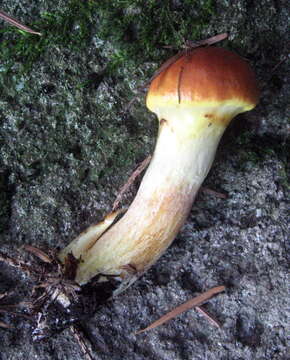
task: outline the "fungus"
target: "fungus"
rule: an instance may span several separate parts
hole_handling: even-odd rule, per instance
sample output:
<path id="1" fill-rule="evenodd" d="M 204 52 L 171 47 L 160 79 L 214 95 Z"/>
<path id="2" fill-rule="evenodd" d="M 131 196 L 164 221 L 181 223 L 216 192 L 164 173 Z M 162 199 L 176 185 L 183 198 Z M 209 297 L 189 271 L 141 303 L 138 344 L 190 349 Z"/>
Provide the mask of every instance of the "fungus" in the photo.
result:
<path id="1" fill-rule="evenodd" d="M 248 63 L 236 54 L 222 48 L 208 47 L 194 49 L 185 53 L 174 61 L 166 63 L 152 80 L 147 96 L 147 107 L 156 114 L 159 120 L 159 133 L 154 153 L 150 164 L 144 176 L 136 196 L 129 208 L 122 218 L 113 224 L 116 214 L 110 215 L 106 222 L 92 227 L 86 232 L 82 234 L 60 253 L 60 258 L 63 262 L 70 252 L 81 260 L 77 270 L 76 281 L 80 284 L 85 284 L 98 274 L 120 277 L 123 281 L 122 289 L 147 270 L 164 252 L 172 242 L 187 218 L 196 195 L 212 164 L 219 141 L 227 126 L 236 115 L 254 108 L 258 101 L 259 94 L 255 76 Z"/>

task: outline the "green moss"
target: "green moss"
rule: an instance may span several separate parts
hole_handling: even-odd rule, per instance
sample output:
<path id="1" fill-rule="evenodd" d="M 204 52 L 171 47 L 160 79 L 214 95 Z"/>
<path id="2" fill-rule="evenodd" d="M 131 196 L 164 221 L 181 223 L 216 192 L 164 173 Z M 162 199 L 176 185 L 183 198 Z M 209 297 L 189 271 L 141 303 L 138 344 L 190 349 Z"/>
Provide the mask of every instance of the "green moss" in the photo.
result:
<path id="1" fill-rule="evenodd" d="M 11 27 L 7 27 L 1 30 L 2 40 L 0 44 L 0 49 L 2 64 L 1 72 L 9 72 L 13 67 L 16 62 L 21 65 L 17 73 L 24 73 L 29 70 L 34 62 L 40 58 L 51 45 L 70 48 L 72 50 L 81 49 L 88 45 L 88 41 L 91 34 L 91 25 L 93 22 L 93 16 L 96 3 L 92 1 L 86 1 L 70 0 L 65 7 L 54 13 L 45 12 L 40 15 L 40 19 L 36 22 L 30 25 L 33 29 L 42 33 L 41 37 L 24 32 L 16 28 Z"/>
<path id="2" fill-rule="evenodd" d="M 34 29 L 41 32 L 43 36 L 32 35 L 11 27 L 7 27 L 1 30 L 2 39 L 0 46 L 2 65 L 1 72 L 15 71 L 15 63 L 21 66 L 17 69 L 17 73 L 23 73 L 31 69 L 32 64 L 42 56 L 51 45 L 68 48 L 72 51 L 79 51 L 89 45 L 92 36 L 111 43 L 113 48 L 108 63 L 108 71 L 112 73 L 120 64 L 131 63 L 137 64 L 149 60 L 159 61 L 162 54 L 166 51 L 162 46 L 167 45 L 180 48 L 185 39 L 196 39 L 200 37 L 201 31 L 208 23 L 214 11 L 213 0 L 198 1 L 186 0 L 175 6 L 171 0 L 158 1 L 154 0 L 121 0 L 107 1 L 91 0 L 87 1 L 69 0 L 65 7 L 53 13 L 42 13 L 38 21 L 29 25 Z"/>
<path id="3" fill-rule="evenodd" d="M 113 55 L 112 62 L 113 67 L 133 57 L 135 62 L 147 60 L 160 60 L 160 55 L 165 52 L 163 46 L 171 46 L 175 48 L 180 48 L 186 39 L 196 39 L 200 37 L 201 31 L 209 21 L 213 12 L 213 1 L 209 0 L 204 2 L 198 1 L 184 1 L 178 6 L 173 6 L 171 0 L 163 0 L 162 2 L 154 0 L 116 0 L 113 2 L 103 1 L 98 5 L 99 23 L 98 36 L 111 42 L 116 50 Z"/>

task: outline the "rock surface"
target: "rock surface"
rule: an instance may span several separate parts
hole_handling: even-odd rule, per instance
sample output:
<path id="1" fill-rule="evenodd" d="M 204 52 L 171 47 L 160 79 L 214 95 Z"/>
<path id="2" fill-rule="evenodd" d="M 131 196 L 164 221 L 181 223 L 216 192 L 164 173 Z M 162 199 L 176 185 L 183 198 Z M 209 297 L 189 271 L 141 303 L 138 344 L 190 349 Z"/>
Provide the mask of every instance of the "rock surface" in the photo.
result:
<path id="1" fill-rule="evenodd" d="M 130 289 L 98 310 L 86 325 L 86 333 L 94 345 L 93 352 L 96 359 L 226 360 L 290 360 L 287 350 L 287 333 L 289 329 L 289 291 L 287 287 L 289 243 L 289 220 L 287 216 L 289 149 L 289 53 L 288 49 L 290 8 L 289 1 L 262 0 L 258 2 L 217 0 L 201 29 L 201 39 L 226 31 L 231 35 L 223 45 L 236 51 L 249 60 L 257 73 L 262 88 L 260 105 L 253 111 L 238 117 L 227 131 L 220 145 L 214 165 L 205 183 L 206 187 L 229 194 L 227 199 L 220 199 L 203 192 L 199 195 L 188 220 L 175 242 L 159 262 Z M 113 58 L 118 44 L 98 35 L 98 27 L 101 21 L 97 14 L 92 14 L 90 37 L 86 46 L 79 50 L 51 42 L 27 72 L 23 71 L 21 58 L 14 57 L 12 70 L 7 70 L 7 61 L 0 64 L 1 77 L 0 114 L 0 235 L 1 249 L 12 256 L 23 243 L 43 248 L 61 248 L 89 225 L 101 219 L 110 209 L 119 189 L 139 162 L 152 152 L 157 132 L 156 119 L 145 108 L 143 96 L 139 95 L 129 114 L 121 114 L 139 87 L 169 55 L 162 49 L 152 57 L 144 51 L 144 61 L 133 70 L 131 59 L 125 59 L 112 66 L 124 49 Z M 13 329 L 0 329 L 0 359 L 78 359 L 83 355 L 68 329 L 40 343 L 32 343 L 29 323 L 20 318 L 9 318 L 0 312 L 0 320 L 13 325 Z M 205 305 L 223 324 L 221 331 L 214 328 L 193 309 L 157 329 L 138 335 L 133 334 L 169 310 L 210 287 L 225 284 L 227 291 Z M 41 14 L 58 12 L 66 6 L 64 1 L 19 1 L 3 0 L 0 8 L 28 25 L 38 20 Z M 0 293 L 16 290 L 15 302 L 29 295 L 29 283 L 20 273 L 0 263 Z M 168 1 L 159 7 L 162 11 L 169 4 L 167 14 L 173 17 L 182 12 L 182 1 Z M 128 1 L 127 12 L 139 14 L 146 2 Z M 137 43 L 142 29 L 133 23 L 129 34 Z M 130 202 L 138 185 L 125 201 Z M 9 33 L 3 32 L 1 40 L 9 38 Z M 76 21 L 73 32 L 81 29 Z M 157 23 L 155 31 L 163 32 Z M 2 61 L 5 55 L 2 48 Z"/>

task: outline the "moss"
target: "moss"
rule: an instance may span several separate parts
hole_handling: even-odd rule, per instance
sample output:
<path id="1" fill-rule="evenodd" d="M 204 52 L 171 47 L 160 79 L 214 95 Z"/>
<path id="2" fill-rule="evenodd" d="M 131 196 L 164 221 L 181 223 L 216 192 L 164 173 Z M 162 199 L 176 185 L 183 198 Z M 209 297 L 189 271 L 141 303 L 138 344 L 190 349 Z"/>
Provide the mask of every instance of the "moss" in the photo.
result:
<path id="1" fill-rule="evenodd" d="M 9 26 L 1 30 L 2 40 L 0 44 L 0 49 L 3 65 L 1 71 L 6 72 L 10 71 L 16 63 L 20 64 L 20 71 L 18 68 L 18 73 L 24 73 L 30 70 L 33 63 L 40 58 L 51 45 L 56 45 L 62 47 L 67 47 L 73 50 L 78 50 L 87 46 L 91 33 L 91 25 L 93 22 L 93 16 L 96 3 L 92 1 L 86 1 L 70 0 L 65 7 L 54 13 L 44 12 L 40 15 L 40 19 L 30 25 L 33 29 L 41 32 L 42 36 L 33 35 Z"/>
<path id="2" fill-rule="evenodd" d="M 53 13 L 45 12 L 40 14 L 40 18 L 37 22 L 30 24 L 32 28 L 43 33 L 42 37 L 32 35 L 11 27 L 7 27 L 1 30 L 2 40 L 0 44 L 0 49 L 3 65 L 0 71 L 5 72 L 12 70 L 15 72 L 15 63 L 19 64 L 21 69 L 17 68 L 17 73 L 24 73 L 30 70 L 33 63 L 43 55 L 51 45 L 68 48 L 72 51 L 78 51 L 89 45 L 93 35 L 104 41 L 110 41 L 113 47 L 108 64 L 108 70 L 111 74 L 121 64 L 134 62 L 134 65 L 145 60 L 160 60 L 160 56 L 166 51 L 161 47 L 168 45 L 179 48 L 186 39 L 196 39 L 200 37 L 201 31 L 209 21 L 214 11 L 213 0 L 197 1 L 187 0 L 177 4 L 170 0 L 159 1 L 153 0 L 122 0 L 106 1 L 90 0 L 86 1 L 70 0 L 65 7 Z"/>
<path id="3" fill-rule="evenodd" d="M 202 2 L 198 1 L 184 1 L 178 5 L 173 5 L 173 2 L 169 0 L 160 1 L 152 0 L 116 0 L 113 2 L 102 1 L 98 7 L 99 21 L 98 36 L 111 42 L 115 49 L 112 58 L 111 64 L 112 68 L 133 58 L 135 62 L 147 60 L 153 60 L 160 61 L 160 56 L 165 51 L 163 46 L 171 46 L 175 48 L 180 48 L 183 44 L 185 39 L 196 39 L 200 37 L 201 31 L 209 21 L 214 11 L 213 2 L 212 0 Z"/>

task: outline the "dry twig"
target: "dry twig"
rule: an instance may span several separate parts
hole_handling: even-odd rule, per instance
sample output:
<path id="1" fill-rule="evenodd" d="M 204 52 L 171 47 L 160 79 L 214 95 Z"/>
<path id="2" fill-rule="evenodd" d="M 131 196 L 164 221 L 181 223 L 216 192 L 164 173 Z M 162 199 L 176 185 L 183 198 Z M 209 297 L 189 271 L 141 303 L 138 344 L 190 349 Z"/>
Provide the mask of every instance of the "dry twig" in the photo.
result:
<path id="1" fill-rule="evenodd" d="M 37 32 L 19 22 L 18 20 L 14 18 L 2 11 L 0 11 L 0 18 L 1 18 L 5 21 L 18 28 L 29 33 L 34 34 L 41 36 L 42 34 L 39 32 Z"/>
<path id="2" fill-rule="evenodd" d="M 144 170 L 149 164 L 151 160 L 152 156 L 150 155 L 144 159 L 138 166 L 137 168 L 131 175 L 127 181 L 122 187 L 119 192 L 113 205 L 112 211 L 115 211 L 119 206 L 119 205 L 123 198 L 125 194 L 129 189 L 132 185 L 136 179 Z"/>
<path id="3" fill-rule="evenodd" d="M 18 306 L 16 305 L 4 305 L 6 306 L 1 306 L 0 309 L 0 313 L 6 313 L 10 315 L 23 317 L 24 318 L 28 320 L 31 320 L 31 317 L 25 314 L 17 312 L 11 311 L 10 308 L 14 308 Z"/>
<path id="4" fill-rule="evenodd" d="M 15 309 L 19 307 L 20 304 L 6 304 L 2 305 L 1 303 L 0 308 L 0 314 L 3 313 L 10 315 L 23 317 L 24 318 L 28 320 L 31 320 L 31 317 L 27 315 L 20 312 L 16 312 L 11 310 L 11 309 Z M 8 329 L 8 328 L 12 328 L 12 326 L 7 324 L 2 321 L 0 321 L 0 327 Z M 7 298 L 11 293 L 6 292 L 1 294 L 0 295 L 0 301 L 3 299 Z"/>
<path id="5" fill-rule="evenodd" d="M 37 248 L 26 244 L 22 246 L 23 249 L 28 252 L 39 258 L 41 260 L 46 263 L 52 263 L 53 261 L 45 252 Z"/>
<path id="6" fill-rule="evenodd" d="M 13 327 L 12 326 L 5 323 L 1 321 L 0 322 L 0 327 L 8 329 Z"/>
<path id="7" fill-rule="evenodd" d="M 211 314 L 201 306 L 196 306 L 196 310 L 200 312 L 210 323 L 218 328 L 221 328 L 221 323 Z"/>
<path id="8" fill-rule="evenodd" d="M 166 70 L 169 66 L 176 62 L 176 61 L 185 54 L 189 54 L 191 49 L 192 50 L 198 47 L 204 46 L 208 46 L 221 41 L 227 38 L 228 34 L 227 33 L 223 33 L 210 38 L 198 41 L 196 41 L 186 40 L 184 46 L 185 50 L 181 51 L 174 56 L 169 59 L 155 72 L 146 85 L 147 86 L 162 72 Z"/>
<path id="9" fill-rule="evenodd" d="M 218 198 L 225 199 L 227 199 L 227 194 L 222 193 L 211 189 L 206 187 L 201 187 L 201 191 L 208 194 L 212 195 Z"/>
<path id="10" fill-rule="evenodd" d="M 75 325 L 71 325 L 70 327 L 70 331 L 71 331 L 79 346 L 86 360 L 93 360 L 93 357 L 89 348 L 87 344 L 86 343 L 85 338 L 80 329 Z"/>
<path id="11" fill-rule="evenodd" d="M 6 291 L 5 293 L 0 294 L 0 300 L 1 300 L 8 296 L 9 295 Z"/>
<path id="12" fill-rule="evenodd" d="M 3 262 L 10 266 L 17 268 L 28 275 L 32 275 L 31 274 L 33 271 L 32 266 L 17 258 L 12 258 L 5 254 L 1 252 L 0 253 L 0 262 Z"/>
<path id="13" fill-rule="evenodd" d="M 218 287 L 211 288 L 211 289 L 196 297 L 177 307 L 160 318 L 156 321 L 151 324 L 147 327 L 143 329 L 138 331 L 136 334 L 138 334 L 157 327 L 162 324 L 174 318 L 184 312 L 192 308 L 200 305 L 206 302 L 214 296 L 224 291 L 225 290 L 225 286 L 216 286 Z"/>
<path id="14" fill-rule="evenodd" d="M 287 56 L 283 56 L 281 60 L 272 68 L 271 72 L 274 73 L 278 68 L 282 63 L 283 65 L 283 62 L 285 62 L 287 58 Z"/>
<path id="15" fill-rule="evenodd" d="M 222 33 L 206 39 L 198 41 L 194 41 L 188 40 L 185 42 L 185 45 L 190 48 L 194 48 L 202 46 L 209 46 L 222 41 L 226 39 L 228 37 L 228 33 Z"/>

